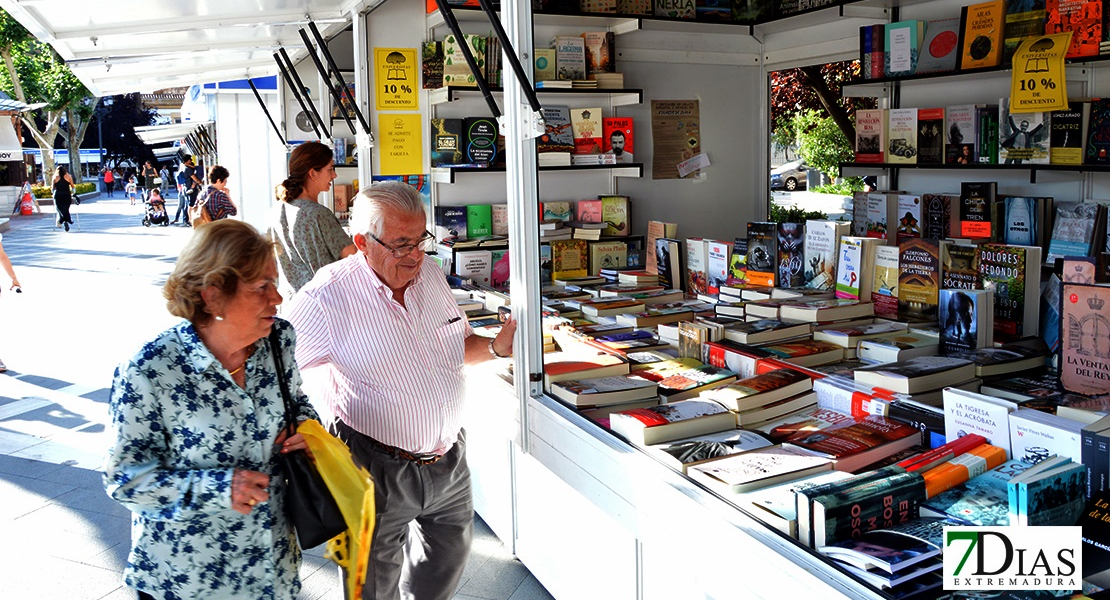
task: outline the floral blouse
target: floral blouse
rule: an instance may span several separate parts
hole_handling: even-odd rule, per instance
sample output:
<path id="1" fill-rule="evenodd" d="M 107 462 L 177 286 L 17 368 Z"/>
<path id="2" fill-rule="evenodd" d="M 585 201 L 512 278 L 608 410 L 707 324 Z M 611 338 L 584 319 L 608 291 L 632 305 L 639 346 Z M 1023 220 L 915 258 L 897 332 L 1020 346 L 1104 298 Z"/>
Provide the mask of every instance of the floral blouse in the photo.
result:
<path id="1" fill-rule="evenodd" d="M 298 573 L 301 557 L 294 531 L 285 518 L 281 482 L 275 463 L 279 448 L 273 444 L 284 422 L 284 406 L 267 338 L 259 340 L 246 364 L 245 389 L 239 387 L 198 337 L 192 324 L 184 320 L 142 347 L 139 353 L 115 370 L 109 407 L 114 438 L 105 469 L 104 480 L 107 493 L 132 511 L 132 546 L 124 576 L 127 585 L 167 600 L 184 599 L 295 598 L 300 588 Z M 256 505 L 248 516 L 231 509 L 231 480 L 236 467 L 270 474 L 269 500 Z M 287 321 L 278 320 L 286 380 L 295 394 L 300 419 L 318 418 L 300 388 L 301 378 L 294 364 L 294 331 Z"/>

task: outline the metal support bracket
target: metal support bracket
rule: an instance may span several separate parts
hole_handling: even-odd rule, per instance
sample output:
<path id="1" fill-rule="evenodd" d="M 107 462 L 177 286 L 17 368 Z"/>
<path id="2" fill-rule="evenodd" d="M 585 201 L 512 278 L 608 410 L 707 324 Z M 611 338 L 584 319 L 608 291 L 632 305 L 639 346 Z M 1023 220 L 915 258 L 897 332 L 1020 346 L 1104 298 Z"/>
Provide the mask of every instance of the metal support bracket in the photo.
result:
<path id="1" fill-rule="evenodd" d="M 543 135 L 546 131 L 545 121 L 543 117 L 542 111 L 528 110 L 524 110 L 522 117 L 522 125 L 520 135 L 521 140 L 535 139 Z M 503 132 L 511 130 L 507 115 L 502 115 L 497 118 L 499 130 Z"/>

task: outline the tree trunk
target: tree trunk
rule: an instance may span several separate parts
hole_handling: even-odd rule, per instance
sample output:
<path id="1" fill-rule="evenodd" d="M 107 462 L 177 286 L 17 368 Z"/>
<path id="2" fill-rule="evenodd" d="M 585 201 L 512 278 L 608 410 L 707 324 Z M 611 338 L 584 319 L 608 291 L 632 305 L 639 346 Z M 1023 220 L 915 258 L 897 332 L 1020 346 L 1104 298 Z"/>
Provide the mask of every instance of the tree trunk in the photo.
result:
<path id="1" fill-rule="evenodd" d="M 67 123 L 65 141 L 69 157 L 69 169 L 76 185 L 82 183 L 82 169 L 80 157 L 80 147 L 81 139 L 79 135 L 82 129 L 78 116 L 72 108 L 68 107 L 66 110 Z"/>
<path id="2" fill-rule="evenodd" d="M 21 118 L 42 151 L 43 182 L 49 183 L 55 169 L 55 163 L 53 143 L 60 131 L 61 111 L 46 111 L 47 123 L 45 131 L 41 132 L 36 128 L 33 118 L 25 116 Z"/>
<path id="3" fill-rule="evenodd" d="M 814 91 L 825 110 L 845 136 L 849 145 L 854 151 L 855 141 L 855 128 L 845 109 L 840 106 L 835 95 L 829 88 L 822 75 L 820 66 L 815 65 L 799 68 L 805 78 L 807 84 Z"/>

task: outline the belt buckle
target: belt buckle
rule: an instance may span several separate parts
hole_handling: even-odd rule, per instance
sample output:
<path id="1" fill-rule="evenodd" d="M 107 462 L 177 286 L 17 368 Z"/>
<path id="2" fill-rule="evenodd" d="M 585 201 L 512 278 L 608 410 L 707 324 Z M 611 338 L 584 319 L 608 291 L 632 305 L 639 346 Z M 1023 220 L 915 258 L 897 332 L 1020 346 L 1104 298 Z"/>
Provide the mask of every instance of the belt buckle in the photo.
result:
<path id="1" fill-rule="evenodd" d="M 433 464 L 442 458 L 442 455 L 432 454 L 413 454 L 412 457 L 414 462 L 421 466 Z"/>

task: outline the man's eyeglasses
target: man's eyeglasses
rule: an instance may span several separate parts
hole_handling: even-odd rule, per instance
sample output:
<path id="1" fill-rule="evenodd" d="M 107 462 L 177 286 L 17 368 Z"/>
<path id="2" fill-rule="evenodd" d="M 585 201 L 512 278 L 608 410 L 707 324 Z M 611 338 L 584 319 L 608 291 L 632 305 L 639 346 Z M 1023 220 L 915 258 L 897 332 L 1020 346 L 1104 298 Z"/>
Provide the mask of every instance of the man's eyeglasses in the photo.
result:
<path id="1" fill-rule="evenodd" d="M 414 243 L 401 245 L 396 247 L 390 246 L 372 234 L 368 234 L 371 238 L 383 247 L 391 251 L 394 258 L 402 258 L 410 254 L 418 248 L 422 251 L 426 251 L 430 246 L 430 242 L 434 239 L 434 235 L 425 230 L 424 234 Z"/>

